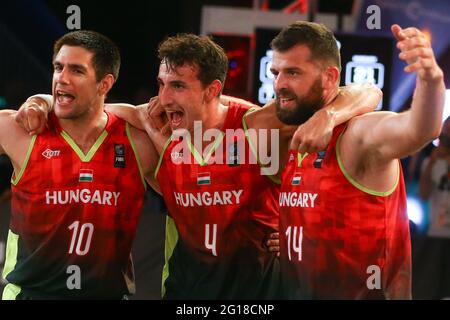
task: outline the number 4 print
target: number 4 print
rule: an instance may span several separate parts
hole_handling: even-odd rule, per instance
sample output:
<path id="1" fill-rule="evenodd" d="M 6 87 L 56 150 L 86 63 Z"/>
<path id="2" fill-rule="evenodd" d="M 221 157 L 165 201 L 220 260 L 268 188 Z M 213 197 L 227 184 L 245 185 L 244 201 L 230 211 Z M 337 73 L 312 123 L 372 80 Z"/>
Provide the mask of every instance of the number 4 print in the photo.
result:
<path id="1" fill-rule="evenodd" d="M 217 224 L 213 224 L 212 227 L 212 237 L 210 234 L 210 224 L 205 224 L 205 243 L 204 243 L 206 248 L 212 251 L 213 256 L 217 256 L 216 246 L 217 234 Z M 210 239 L 211 237 L 211 241 L 210 243 Z"/>

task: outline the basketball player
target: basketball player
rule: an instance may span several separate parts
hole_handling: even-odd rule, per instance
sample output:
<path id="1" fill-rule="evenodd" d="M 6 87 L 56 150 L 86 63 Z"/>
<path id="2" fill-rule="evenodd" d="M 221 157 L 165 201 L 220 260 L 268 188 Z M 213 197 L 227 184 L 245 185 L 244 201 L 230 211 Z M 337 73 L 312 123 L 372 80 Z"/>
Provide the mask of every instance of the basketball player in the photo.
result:
<path id="1" fill-rule="evenodd" d="M 404 71 L 417 73 L 417 82 L 411 109 L 402 113 L 383 112 L 371 113 L 356 117 L 335 128 L 329 145 L 325 150 L 317 153 L 299 153 L 295 150 L 289 150 L 286 169 L 283 174 L 280 198 L 280 221 L 281 263 L 284 292 L 289 299 L 411 299 L 411 253 L 404 181 L 399 159 L 414 152 L 439 135 L 441 124 L 445 90 L 442 71 L 437 64 L 429 41 L 422 32 L 415 28 L 402 29 L 397 25 L 392 25 L 392 32 L 396 39 L 400 59 L 408 62 Z M 272 71 L 275 77 L 274 84 L 277 95 L 277 114 L 280 120 L 288 124 L 299 124 L 305 122 L 316 110 L 335 98 L 337 93 L 340 70 L 340 58 L 335 38 L 330 30 L 319 24 L 307 22 L 296 22 L 283 29 L 272 42 L 273 54 Z M 295 76 L 291 75 L 293 69 L 299 71 Z M 309 97 L 308 101 L 301 99 L 305 94 Z"/>
<path id="2" fill-rule="evenodd" d="M 2 299 L 120 299 L 135 292 L 131 248 L 143 202 L 145 179 L 152 184 L 151 168 L 156 165 L 156 153 L 146 133 L 132 127 L 111 113 L 103 112 L 104 98 L 117 79 L 120 66 L 120 55 L 116 46 L 105 36 L 89 31 L 76 31 L 65 35 L 55 43 L 53 62 L 54 70 L 52 87 L 55 98 L 54 111 L 49 114 L 48 127 L 41 134 L 30 136 L 14 121 L 15 111 L 9 110 L 0 111 L 0 153 L 9 155 L 15 171 L 12 180 L 12 210 L 5 265 L 3 275 L 9 283 L 4 290 Z"/>

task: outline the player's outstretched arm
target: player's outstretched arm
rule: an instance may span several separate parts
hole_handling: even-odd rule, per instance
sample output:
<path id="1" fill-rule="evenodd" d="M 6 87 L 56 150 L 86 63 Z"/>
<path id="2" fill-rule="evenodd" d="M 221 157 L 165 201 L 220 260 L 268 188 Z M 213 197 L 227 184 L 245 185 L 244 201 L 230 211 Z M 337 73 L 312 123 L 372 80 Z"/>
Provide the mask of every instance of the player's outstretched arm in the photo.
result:
<path id="1" fill-rule="evenodd" d="M 356 116 L 375 110 L 382 97 L 382 93 L 380 89 L 373 85 L 369 84 L 352 84 L 352 85 L 341 87 L 337 96 L 330 104 L 316 112 L 308 121 L 298 127 L 293 134 L 291 142 L 290 149 L 297 150 L 302 154 L 306 152 L 312 153 L 326 148 L 331 138 L 332 134 L 334 128 Z"/>
<path id="2" fill-rule="evenodd" d="M 406 61 L 407 65 L 404 70 L 409 73 L 414 72 L 417 76 L 415 89 L 411 108 L 405 112 L 399 113 L 385 112 L 371 113 L 354 119 L 348 127 L 349 135 L 353 136 L 352 143 L 356 143 L 363 154 L 372 155 L 372 158 L 381 162 L 399 158 L 412 154 L 439 135 L 442 123 L 442 117 L 445 95 L 445 88 L 442 71 L 437 64 L 430 43 L 422 32 L 415 28 L 402 29 L 399 25 L 392 25 L 392 31 L 397 40 L 397 46 L 400 50 L 399 59 Z"/>

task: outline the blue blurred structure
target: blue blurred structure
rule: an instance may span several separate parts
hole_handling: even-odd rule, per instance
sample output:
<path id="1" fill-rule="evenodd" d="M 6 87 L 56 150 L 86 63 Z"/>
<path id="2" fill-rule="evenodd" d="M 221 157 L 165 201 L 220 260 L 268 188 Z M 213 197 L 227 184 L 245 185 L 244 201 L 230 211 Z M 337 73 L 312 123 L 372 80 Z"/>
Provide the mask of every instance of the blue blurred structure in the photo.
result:
<path id="1" fill-rule="evenodd" d="M 357 31 L 372 35 L 380 34 L 383 35 L 391 35 L 390 28 L 392 24 L 396 23 L 403 27 L 415 26 L 423 30 L 428 30 L 432 38 L 432 46 L 437 59 L 449 49 L 450 41 L 450 1 L 446 0 L 397 0 L 393 1 L 379 0 L 363 0 Z M 415 76 L 411 74 L 406 74 L 403 70 L 405 64 L 398 59 L 394 59 L 393 66 L 390 106 L 392 111 L 400 111 L 411 96 L 415 86 Z M 372 30 L 368 33 L 366 22 L 367 16 L 365 9 L 370 5 L 378 5 L 381 10 L 381 30 Z"/>

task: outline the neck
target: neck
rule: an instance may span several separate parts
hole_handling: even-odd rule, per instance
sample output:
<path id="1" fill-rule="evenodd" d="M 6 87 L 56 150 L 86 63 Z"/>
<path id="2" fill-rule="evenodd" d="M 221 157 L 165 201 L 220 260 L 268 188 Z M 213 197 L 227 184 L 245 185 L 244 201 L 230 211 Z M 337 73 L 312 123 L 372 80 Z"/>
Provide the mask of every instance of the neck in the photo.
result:
<path id="1" fill-rule="evenodd" d="M 335 99 L 338 94 L 338 89 L 340 89 L 336 86 L 328 90 L 324 90 L 324 102 L 323 107 L 324 107 L 329 104 Z"/>
<path id="2" fill-rule="evenodd" d="M 68 133 L 71 137 L 84 152 L 88 151 L 95 142 L 105 127 L 108 119 L 107 115 L 104 111 L 102 106 L 97 106 L 89 109 L 87 113 L 75 119 L 59 119 L 60 124 L 63 130 Z"/>
<path id="3" fill-rule="evenodd" d="M 209 129 L 214 129 L 221 130 L 224 125 L 228 110 L 228 106 L 222 105 L 218 100 L 206 106 L 205 107 L 205 111 L 202 116 L 201 123 L 201 127 L 196 124 L 190 133 L 191 135 L 192 142 L 197 149 L 201 146 L 197 145 L 201 140 L 202 150 L 212 143 L 211 141 L 205 141 L 204 136 L 205 132 Z M 215 139 L 219 138 L 214 135 Z"/>
<path id="4" fill-rule="evenodd" d="M 228 106 L 226 106 L 220 103 L 219 100 L 214 100 L 209 104 L 205 106 L 205 111 L 202 116 L 201 123 L 202 121 L 202 128 L 203 132 L 209 129 L 217 129 L 221 130 L 225 122 L 228 110 Z"/>

